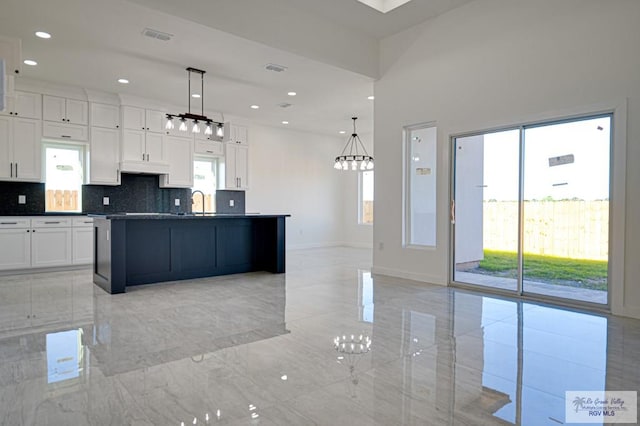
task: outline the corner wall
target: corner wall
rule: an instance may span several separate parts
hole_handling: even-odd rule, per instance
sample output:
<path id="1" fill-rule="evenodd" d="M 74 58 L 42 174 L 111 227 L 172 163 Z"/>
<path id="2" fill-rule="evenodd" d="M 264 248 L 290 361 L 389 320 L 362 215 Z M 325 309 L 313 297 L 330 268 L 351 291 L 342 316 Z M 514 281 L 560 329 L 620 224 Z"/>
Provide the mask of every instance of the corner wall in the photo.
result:
<path id="1" fill-rule="evenodd" d="M 640 57 L 636 52 L 640 43 L 640 2 L 629 0 L 594 0 L 536 1 L 478 0 L 381 42 L 381 68 L 383 75 L 375 85 L 376 220 L 374 227 L 374 271 L 446 285 L 449 280 L 449 216 L 450 135 L 598 110 L 604 105 L 624 105 L 616 110 L 621 115 L 627 115 L 627 128 L 617 128 L 614 144 L 614 159 L 613 217 L 619 229 L 613 231 L 623 235 L 613 245 L 622 242 L 617 253 L 625 252 L 624 265 L 614 277 L 613 312 L 640 318 L 640 263 L 635 260 L 640 250 L 640 173 L 633 160 L 640 158 Z M 438 128 L 437 248 L 430 250 L 412 250 L 402 246 L 402 208 L 380 206 L 402 206 L 402 126 L 435 120 Z M 612 254 L 611 262 L 622 266 L 622 259 Z M 620 197 L 626 180 L 626 196 Z"/>
<path id="2" fill-rule="evenodd" d="M 340 245 L 342 241 L 343 223 L 342 203 L 344 191 L 344 183 L 333 168 L 333 159 L 341 147 L 341 139 L 310 133 L 251 124 L 249 132 L 250 141 L 249 164 L 249 189 L 246 193 L 246 212 L 292 214 L 287 220 L 286 229 L 287 249 L 307 248 Z"/>

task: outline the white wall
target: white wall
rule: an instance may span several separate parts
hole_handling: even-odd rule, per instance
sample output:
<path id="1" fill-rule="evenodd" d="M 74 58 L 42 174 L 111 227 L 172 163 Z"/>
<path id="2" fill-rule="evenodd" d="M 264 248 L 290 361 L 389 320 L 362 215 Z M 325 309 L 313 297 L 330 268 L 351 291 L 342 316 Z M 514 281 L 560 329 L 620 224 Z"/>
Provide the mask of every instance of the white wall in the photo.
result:
<path id="1" fill-rule="evenodd" d="M 344 185 L 341 174 L 333 169 L 333 160 L 342 147 L 342 141 L 338 138 L 266 126 L 250 125 L 249 180 L 250 189 L 246 193 L 246 212 L 292 214 L 287 220 L 286 237 L 287 249 L 305 248 L 338 245 L 342 243 L 342 228 Z"/>
<path id="2" fill-rule="evenodd" d="M 628 115 L 626 128 L 617 127 L 614 144 L 614 162 L 613 219 L 619 228 L 613 232 L 627 236 L 615 239 L 611 260 L 615 269 L 625 252 L 623 274 L 613 275 L 613 312 L 640 318 L 640 263 L 635 260 L 640 250 L 640 171 L 633 160 L 640 158 L 640 34 L 640 2 L 633 0 L 537 0 L 478 0 L 383 41 L 381 45 L 381 68 L 383 75 L 375 85 L 376 220 L 374 227 L 374 271 L 444 284 L 449 280 L 449 225 L 448 214 L 450 162 L 449 137 L 454 134 L 598 109 L 605 105 L 622 105 L 616 112 Z M 402 157 L 401 140 L 402 126 L 436 120 L 438 128 L 438 225 L 437 248 L 433 250 L 411 250 L 402 247 L 402 210 L 391 206 L 399 206 L 402 198 Z M 626 176 L 626 197 L 620 184 Z"/>

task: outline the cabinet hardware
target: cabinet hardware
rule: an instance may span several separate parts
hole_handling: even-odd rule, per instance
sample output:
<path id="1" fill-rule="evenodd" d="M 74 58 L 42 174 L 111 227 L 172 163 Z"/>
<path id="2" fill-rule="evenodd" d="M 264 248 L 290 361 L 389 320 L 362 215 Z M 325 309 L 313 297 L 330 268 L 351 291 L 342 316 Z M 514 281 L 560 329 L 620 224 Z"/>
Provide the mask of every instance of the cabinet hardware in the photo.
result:
<path id="1" fill-rule="evenodd" d="M 18 178 L 18 164 L 16 161 L 15 166 L 15 177 Z"/>
<path id="2" fill-rule="evenodd" d="M 43 223 L 48 224 L 58 224 L 61 222 L 57 221 L 46 221 Z"/>
<path id="3" fill-rule="evenodd" d="M 10 166 L 10 177 L 13 177 L 13 164 L 11 161 Z"/>
<path id="4" fill-rule="evenodd" d="M 116 128 L 119 128 L 119 125 L 116 125 Z"/>
<path id="5" fill-rule="evenodd" d="M 13 115 L 13 112 L 9 112 L 10 115 Z"/>
<path id="6" fill-rule="evenodd" d="M 31 232 L 29 231 L 31 230 L 26 230 L 27 233 Z"/>
<path id="7" fill-rule="evenodd" d="M 214 152 L 210 150 L 206 150 L 207 153 L 212 153 Z"/>
<path id="8" fill-rule="evenodd" d="M 17 116 L 18 114 L 18 112 L 15 112 L 14 115 Z"/>
<path id="9" fill-rule="evenodd" d="M 62 138 L 71 138 L 71 136 L 69 135 L 61 135 Z"/>
<path id="10" fill-rule="evenodd" d="M 34 233 L 37 231 L 35 229 L 31 231 Z"/>
<path id="11" fill-rule="evenodd" d="M 83 223 L 93 223 L 93 221 L 83 221 Z"/>
<path id="12" fill-rule="evenodd" d="M 17 222 L 0 222 L 1 225 L 17 225 Z"/>

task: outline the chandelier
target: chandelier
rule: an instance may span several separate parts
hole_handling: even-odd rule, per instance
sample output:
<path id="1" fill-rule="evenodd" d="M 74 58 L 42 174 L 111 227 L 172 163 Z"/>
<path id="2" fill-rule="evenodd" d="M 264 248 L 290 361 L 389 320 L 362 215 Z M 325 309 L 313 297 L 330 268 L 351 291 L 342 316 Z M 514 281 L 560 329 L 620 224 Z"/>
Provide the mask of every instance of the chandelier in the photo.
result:
<path id="1" fill-rule="evenodd" d="M 353 131 L 340 155 L 335 158 L 334 168 L 338 170 L 372 170 L 374 166 L 374 158 L 368 154 L 365 147 L 356 132 L 356 123 L 357 117 L 352 117 L 353 123 Z"/>
<path id="2" fill-rule="evenodd" d="M 189 125 L 191 125 L 191 132 L 195 134 L 202 132 L 200 126 L 204 126 L 204 134 L 208 136 L 213 135 L 213 127 L 216 126 L 216 135 L 221 139 L 224 135 L 224 127 L 223 123 L 215 121 L 204 115 L 204 77 L 205 71 L 190 67 L 186 68 L 188 74 L 188 112 L 180 114 L 166 114 L 167 119 L 165 129 L 170 130 L 175 128 L 174 118 L 179 122 L 179 130 L 185 132 L 189 131 Z M 200 75 L 201 85 L 199 96 L 192 96 L 191 89 L 191 78 L 194 73 Z M 196 114 L 191 112 L 191 106 L 192 98 L 197 98 L 199 97 L 201 101 L 201 114 Z"/>

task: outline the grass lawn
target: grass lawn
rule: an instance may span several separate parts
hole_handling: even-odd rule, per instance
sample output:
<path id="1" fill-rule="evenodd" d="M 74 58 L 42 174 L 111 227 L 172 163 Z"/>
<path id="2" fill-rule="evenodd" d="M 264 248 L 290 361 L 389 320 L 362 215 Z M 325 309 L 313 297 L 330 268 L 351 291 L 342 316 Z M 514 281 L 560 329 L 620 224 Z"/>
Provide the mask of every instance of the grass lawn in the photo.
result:
<path id="1" fill-rule="evenodd" d="M 606 290 L 608 261 L 601 261 L 565 258 L 528 254 L 524 253 L 524 278 L 554 284 L 565 285 L 602 290 Z M 517 274 L 517 254 L 513 252 L 507 252 L 484 250 L 484 258 L 479 264 L 480 272 L 515 278 Z"/>

